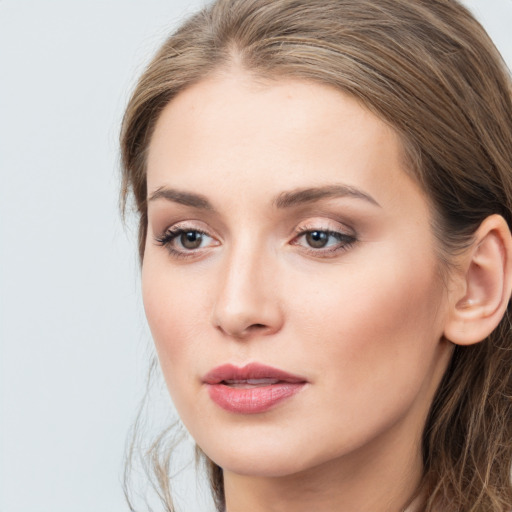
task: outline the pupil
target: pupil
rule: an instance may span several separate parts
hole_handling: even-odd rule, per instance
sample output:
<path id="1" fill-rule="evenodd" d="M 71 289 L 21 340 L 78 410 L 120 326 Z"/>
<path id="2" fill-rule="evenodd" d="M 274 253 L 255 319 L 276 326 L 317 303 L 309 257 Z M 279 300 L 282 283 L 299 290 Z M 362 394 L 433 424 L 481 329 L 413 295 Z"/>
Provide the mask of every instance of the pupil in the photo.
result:
<path id="1" fill-rule="evenodd" d="M 328 233 L 321 231 L 313 231 L 306 235 L 307 242 L 311 247 L 316 248 L 322 248 L 327 244 L 328 240 Z"/>
<path id="2" fill-rule="evenodd" d="M 182 233 L 181 238 L 181 243 L 185 248 L 190 249 L 195 249 L 201 246 L 202 238 L 202 234 L 194 231 L 190 231 L 185 233 Z"/>

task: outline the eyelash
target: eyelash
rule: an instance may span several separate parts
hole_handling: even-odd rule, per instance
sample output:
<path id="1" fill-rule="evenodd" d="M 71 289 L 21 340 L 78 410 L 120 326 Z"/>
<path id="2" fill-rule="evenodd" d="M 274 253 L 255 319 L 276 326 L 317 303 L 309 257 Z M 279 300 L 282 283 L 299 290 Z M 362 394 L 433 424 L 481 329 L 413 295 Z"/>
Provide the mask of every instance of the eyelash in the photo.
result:
<path id="1" fill-rule="evenodd" d="M 296 246 L 301 246 L 304 251 L 314 256 L 321 257 L 334 257 L 339 253 L 350 249 L 357 241 L 356 236 L 327 228 L 307 226 L 297 230 L 293 239 L 290 243 Z M 165 231 L 161 236 L 155 238 L 155 242 L 168 250 L 172 257 L 179 259 L 185 259 L 195 257 L 202 248 L 192 249 L 177 249 L 172 246 L 173 242 L 186 233 L 192 233 L 214 239 L 206 231 L 196 228 L 192 228 L 173 226 Z M 307 247 L 298 243 L 298 240 L 316 232 L 324 234 L 338 241 L 333 248 L 317 248 Z"/>
<path id="2" fill-rule="evenodd" d="M 161 236 L 155 238 L 156 243 L 161 246 L 166 248 L 173 257 L 179 259 L 186 259 L 197 255 L 197 250 L 186 250 L 188 249 L 177 250 L 171 244 L 182 235 L 189 233 L 193 233 L 212 238 L 207 232 L 197 228 L 177 227 L 171 227 L 164 232 Z"/>
<path id="3" fill-rule="evenodd" d="M 302 246 L 303 249 L 314 256 L 327 257 L 334 257 L 339 253 L 350 249 L 357 241 L 356 236 L 327 228 L 307 226 L 297 230 L 296 234 L 292 242 L 293 245 L 301 245 L 297 242 L 301 237 L 305 238 L 308 234 L 317 233 L 322 233 L 337 240 L 337 243 L 332 248 L 315 248 Z"/>

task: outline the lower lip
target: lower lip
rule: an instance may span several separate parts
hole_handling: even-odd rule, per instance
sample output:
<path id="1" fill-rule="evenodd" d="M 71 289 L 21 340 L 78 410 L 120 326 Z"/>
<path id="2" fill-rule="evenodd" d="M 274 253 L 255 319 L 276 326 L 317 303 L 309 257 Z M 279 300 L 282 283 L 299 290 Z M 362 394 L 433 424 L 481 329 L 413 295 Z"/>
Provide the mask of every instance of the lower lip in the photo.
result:
<path id="1" fill-rule="evenodd" d="M 222 384 L 208 384 L 209 395 L 213 402 L 223 409 L 233 413 L 246 414 L 253 414 L 265 412 L 272 408 L 279 403 L 291 397 L 301 390 L 305 384 L 304 382 L 297 383 L 281 382 L 272 385 L 248 388 L 232 387 Z"/>

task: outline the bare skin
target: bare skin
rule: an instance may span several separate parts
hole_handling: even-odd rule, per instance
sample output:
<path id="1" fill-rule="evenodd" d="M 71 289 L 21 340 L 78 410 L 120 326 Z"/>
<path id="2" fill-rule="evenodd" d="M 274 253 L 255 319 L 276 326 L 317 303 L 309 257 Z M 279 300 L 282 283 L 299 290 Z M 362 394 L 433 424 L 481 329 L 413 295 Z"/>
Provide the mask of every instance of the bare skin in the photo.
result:
<path id="1" fill-rule="evenodd" d="M 421 434 L 432 399 L 449 360 L 453 346 L 443 337 L 452 301 L 441 279 L 427 199 L 405 170 L 398 136 L 388 126 L 349 97 L 326 86 L 296 81 L 278 81 L 258 85 L 242 72 L 234 70 L 195 85 L 179 95 L 163 110 L 152 139 L 148 159 L 148 235 L 142 273 L 144 304 L 167 385 L 184 424 L 205 453 L 223 468 L 228 512 L 333 512 L 398 512 L 408 506 L 422 473 Z M 305 378 L 305 385 L 293 396 L 258 414 L 243 414 L 225 410 L 212 401 L 203 377 L 213 368 L 228 363 L 240 367 L 256 361 Z"/>

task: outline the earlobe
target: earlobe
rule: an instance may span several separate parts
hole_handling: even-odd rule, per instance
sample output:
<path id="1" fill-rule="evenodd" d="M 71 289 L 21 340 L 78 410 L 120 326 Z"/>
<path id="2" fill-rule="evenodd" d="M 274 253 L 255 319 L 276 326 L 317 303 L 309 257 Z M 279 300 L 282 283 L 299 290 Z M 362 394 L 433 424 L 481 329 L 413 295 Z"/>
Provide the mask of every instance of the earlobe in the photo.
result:
<path id="1" fill-rule="evenodd" d="M 445 338 L 456 344 L 463 345 L 469 345 L 482 341 L 497 327 L 505 312 L 509 301 L 512 287 L 512 238 L 506 221 L 500 215 L 493 215 L 486 218 L 475 233 L 473 244 L 462 254 L 461 273 L 456 276 L 459 281 L 450 292 L 450 309 L 444 332 Z"/>

